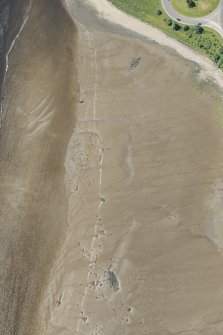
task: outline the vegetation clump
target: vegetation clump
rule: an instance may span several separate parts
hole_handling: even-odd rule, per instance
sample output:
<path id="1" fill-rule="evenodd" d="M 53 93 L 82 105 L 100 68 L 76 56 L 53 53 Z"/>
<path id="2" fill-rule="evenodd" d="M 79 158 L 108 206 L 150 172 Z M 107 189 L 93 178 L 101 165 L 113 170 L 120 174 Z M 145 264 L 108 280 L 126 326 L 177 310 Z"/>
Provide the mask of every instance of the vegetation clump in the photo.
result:
<path id="1" fill-rule="evenodd" d="M 168 18 L 168 19 L 165 20 L 165 21 L 168 26 L 172 26 L 172 20 Z"/>
<path id="2" fill-rule="evenodd" d="M 194 30 L 195 34 L 201 34 L 205 31 L 204 30 L 200 25 L 196 25 L 198 26 L 195 26 Z"/>
<path id="3" fill-rule="evenodd" d="M 187 4 L 189 8 L 193 8 L 197 6 L 196 5 L 195 1 L 191 0 L 186 0 Z"/>
<path id="4" fill-rule="evenodd" d="M 223 56 L 220 56 L 217 62 L 217 66 L 220 68 L 223 68 Z"/>
<path id="5" fill-rule="evenodd" d="M 221 56 L 223 53 L 223 46 L 221 46 L 218 51 Z"/>
<path id="6" fill-rule="evenodd" d="M 174 22 L 172 26 L 175 31 L 177 31 L 181 29 L 181 27 L 178 23 Z"/>

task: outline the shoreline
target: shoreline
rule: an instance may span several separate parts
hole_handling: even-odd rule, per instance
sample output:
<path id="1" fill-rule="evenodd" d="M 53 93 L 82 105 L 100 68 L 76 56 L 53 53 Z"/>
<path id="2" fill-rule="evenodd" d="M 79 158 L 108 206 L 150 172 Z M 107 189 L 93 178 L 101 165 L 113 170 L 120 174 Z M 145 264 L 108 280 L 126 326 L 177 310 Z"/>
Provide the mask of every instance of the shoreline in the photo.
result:
<path id="1" fill-rule="evenodd" d="M 156 42 L 160 45 L 166 47 L 175 51 L 185 59 L 196 64 L 200 69 L 200 73 L 199 75 L 200 79 L 205 80 L 211 82 L 216 85 L 223 90 L 223 72 L 219 69 L 206 57 L 173 38 L 169 36 L 157 28 L 154 27 L 135 18 L 120 10 L 106 0 L 86 0 L 85 2 L 95 10 L 97 11 L 98 17 L 111 23 L 115 25 L 118 25 L 126 29 L 152 41 Z M 72 2 L 72 0 L 65 0 L 65 5 L 69 7 L 69 2 Z"/>

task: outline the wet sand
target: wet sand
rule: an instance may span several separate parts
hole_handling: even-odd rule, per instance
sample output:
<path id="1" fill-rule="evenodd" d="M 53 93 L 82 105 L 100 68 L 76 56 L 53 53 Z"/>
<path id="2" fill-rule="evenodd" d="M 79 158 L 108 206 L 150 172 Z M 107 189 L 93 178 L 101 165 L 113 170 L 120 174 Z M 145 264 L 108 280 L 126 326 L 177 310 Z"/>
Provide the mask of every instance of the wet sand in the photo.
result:
<path id="1" fill-rule="evenodd" d="M 173 334 L 196 335 L 221 335 L 223 330 L 222 284 L 223 270 L 221 215 L 223 170 L 223 150 L 222 97 L 217 89 L 199 80 L 196 67 L 171 51 L 149 42 L 116 31 L 92 18 L 93 26 L 83 5 L 79 22 L 71 6 L 69 14 L 75 18 L 75 24 L 57 0 L 47 4 L 43 0 L 33 2 L 29 18 L 10 55 L 10 64 L 5 83 L 4 118 L 1 131 L 0 164 L 1 242 L 0 246 L 1 268 L 0 294 L 4 307 L 0 314 L 0 334 L 88 335 L 168 335 Z"/>
<path id="2" fill-rule="evenodd" d="M 67 207 L 64 183 L 64 162 L 67 145 L 75 124 L 75 102 L 77 98 L 78 88 L 76 73 L 76 28 L 59 1 L 55 0 L 50 4 L 39 0 L 33 2 L 28 19 L 20 35 L 16 40 L 9 56 L 9 66 L 5 81 L 3 107 L 3 116 L 1 132 L 0 161 L 0 179 L 1 189 L 0 200 L 1 206 L 0 283 L 0 294 L 2 305 L 0 316 L 0 333 L 6 335 L 16 334 L 29 335 L 38 333 L 43 334 L 41 330 L 37 328 L 37 312 L 41 298 L 47 283 L 47 276 L 63 238 L 67 225 Z"/>
<path id="3" fill-rule="evenodd" d="M 218 221 L 219 217 L 215 204 L 210 208 L 210 200 L 221 195 L 221 187 L 217 185 L 222 178 L 222 128 L 216 110 L 222 106 L 219 95 L 210 87 L 198 82 L 192 74 L 195 69 L 181 59 L 157 46 L 103 32 L 90 32 L 79 27 L 79 75 L 80 95 L 84 102 L 78 107 L 76 128 L 69 145 L 66 160 L 66 183 L 69 196 L 69 232 L 59 257 L 52 270 L 50 283 L 46 295 L 46 334 L 182 334 L 221 334 L 223 257 L 208 233 L 208 227 L 213 227 L 213 215 Z M 132 59 L 141 56 L 141 61 L 136 68 L 128 69 Z"/>

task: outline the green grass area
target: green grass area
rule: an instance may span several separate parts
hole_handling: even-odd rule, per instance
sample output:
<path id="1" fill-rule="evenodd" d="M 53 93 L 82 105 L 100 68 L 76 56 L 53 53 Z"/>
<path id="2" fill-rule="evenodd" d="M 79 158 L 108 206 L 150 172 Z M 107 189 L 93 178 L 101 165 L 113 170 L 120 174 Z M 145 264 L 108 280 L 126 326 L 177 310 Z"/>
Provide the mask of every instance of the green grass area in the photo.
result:
<path id="1" fill-rule="evenodd" d="M 219 0 L 190 0 L 191 6 L 191 8 L 189 5 L 187 1 L 188 0 L 171 0 L 171 2 L 174 8 L 180 13 L 186 16 L 191 17 L 201 17 L 207 15 L 216 9 L 219 3 Z"/>
<path id="2" fill-rule="evenodd" d="M 135 17 L 158 28 L 166 33 L 171 36 L 202 54 L 206 56 L 214 62 L 219 66 L 219 68 L 223 69 L 223 39 L 217 32 L 212 29 L 204 27 L 205 28 L 188 26 L 184 25 L 180 22 L 176 22 L 170 19 L 165 13 L 162 8 L 161 0 L 108 0 L 115 6 L 126 13 Z"/>

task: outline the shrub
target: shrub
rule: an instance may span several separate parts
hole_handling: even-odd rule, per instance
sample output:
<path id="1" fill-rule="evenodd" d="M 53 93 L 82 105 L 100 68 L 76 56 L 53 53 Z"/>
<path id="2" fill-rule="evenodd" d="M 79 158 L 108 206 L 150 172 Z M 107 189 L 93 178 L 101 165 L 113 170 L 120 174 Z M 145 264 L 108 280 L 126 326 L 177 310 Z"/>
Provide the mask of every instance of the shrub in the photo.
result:
<path id="1" fill-rule="evenodd" d="M 217 63 L 218 62 L 220 58 L 219 54 L 215 54 L 213 57 L 214 62 Z"/>
<path id="2" fill-rule="evenodd" d="M 157 15 L 159 16 L 162 15 L 162 12 L 159 8 L 157 11 Z"/>
<path id="3" fill-rule="evenodd" d="M 181 26 L 175 22 L 174 22 L 172 26 L 175 31 L 177 31 L 181 29 Z"/>
<path id="4" fill-rule="evenodd" d="M 221 65 L 223 65 L 223 56 L 221 56 L 218 61 L 217 64 L 220 69 Z"/>
<path id="5" fill-rule="evenodd" d="M 172 24 L 172 20 L 171 19 L 167 19 L 166 22 L 168 26 L 171 26 Z"/>
<path id="6" fill-rule="evenodd" d="M 187 3 L 189 8 L 193 8 L 196 7 L 196 3 L 192 0 L 187 0 Z"/>
<path id="7" fill-rule="evenodd" d="M 184 32 L 185 31 L 188 31 L 189 30 L 189 26 L 187 25 L 183 27 Z"/>
<path id="8" fill-rule="evenodd" d="M 195 34 L 202 34 L 204 31 L 204 29 L 199 25 L 198 25 L 194 28 Z"/>
<path id="9" fill-rule="evenodd" d="M 223 47 L 221 46 L 218 51 L 218 52 L 221 56 L 223 53 Z"/>

